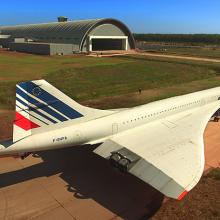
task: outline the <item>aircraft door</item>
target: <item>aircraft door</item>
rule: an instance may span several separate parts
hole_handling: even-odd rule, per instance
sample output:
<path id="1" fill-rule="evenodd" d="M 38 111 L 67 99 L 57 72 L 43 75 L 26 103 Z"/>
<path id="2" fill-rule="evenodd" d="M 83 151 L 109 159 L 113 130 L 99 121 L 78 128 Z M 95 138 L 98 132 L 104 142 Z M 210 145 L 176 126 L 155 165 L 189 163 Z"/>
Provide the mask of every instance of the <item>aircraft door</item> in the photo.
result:
<path id="1" fill-rule="evenodd" d="M 119 133 L 118 132 L 118 124 L 117 123 L 113 123 L 112 126 L 112 135 Z"/>

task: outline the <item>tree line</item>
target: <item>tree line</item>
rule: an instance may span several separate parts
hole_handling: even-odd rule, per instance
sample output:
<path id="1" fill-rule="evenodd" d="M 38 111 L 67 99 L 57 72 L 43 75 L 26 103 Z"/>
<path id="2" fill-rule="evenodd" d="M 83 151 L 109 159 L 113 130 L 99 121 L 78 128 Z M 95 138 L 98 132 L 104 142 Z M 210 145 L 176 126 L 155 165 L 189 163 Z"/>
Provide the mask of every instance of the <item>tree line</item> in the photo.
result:
<path id="1" fill-rule="evenodd" d="M 220 34 L 139 34 L 135 33 L 134 36 L 135 40 L 139 41 L 154 42 L 174 43 L 185 43 L 193 45 L 201 44 L 220 45 Z"/>

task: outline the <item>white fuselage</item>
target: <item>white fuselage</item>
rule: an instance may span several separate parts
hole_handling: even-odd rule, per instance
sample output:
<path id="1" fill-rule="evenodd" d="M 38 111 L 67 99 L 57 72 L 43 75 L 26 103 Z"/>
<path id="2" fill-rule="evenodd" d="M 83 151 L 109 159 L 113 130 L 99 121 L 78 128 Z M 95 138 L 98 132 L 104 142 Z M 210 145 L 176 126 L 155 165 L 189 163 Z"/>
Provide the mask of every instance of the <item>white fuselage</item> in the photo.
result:
<path id="1" fill-rule="evenodd" d="M 145 124 L 168 117 L 169 116 L 194 108 L 198 108 L 215 101 L 219 99 L 220 95 L 220 87 L 211 89 L 176 97 L 154 102 L 141 106 L 123 110 L 117 111 L 107 116 L 75 124 L 67 123 L 65 122 L 61 124 L 59 128 L 54 129 L 41 133 L 32 135 L 12 144 L 6 148 L 0 147 L 0 155 L 7 154 L 14 154 L 28 152 L 33 152 L 67 147 L 86 144 L 100 143 L 108 139 L 117 134 L 136 127 Z"/>

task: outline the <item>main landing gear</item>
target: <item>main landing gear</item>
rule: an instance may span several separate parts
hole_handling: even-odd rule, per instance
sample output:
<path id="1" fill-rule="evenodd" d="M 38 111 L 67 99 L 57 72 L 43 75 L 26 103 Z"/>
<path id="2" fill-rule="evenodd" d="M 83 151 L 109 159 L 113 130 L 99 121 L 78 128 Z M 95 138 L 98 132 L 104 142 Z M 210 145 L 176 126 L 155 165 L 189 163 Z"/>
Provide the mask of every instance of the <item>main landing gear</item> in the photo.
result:
<path id="1" fill-rule="evenodd" d="M 24 153 L 20 155 L 20 158 L 23 160 L 27 158 L 28 156 L 32 154 L 33 153 L 27 152 L 29 153 Z"/>
<path id="2" fill-rule="evenodd" d="M 219 117 L 214 117 L 214 120 L 212 121 L 217 122 L 219 121 Z"/>

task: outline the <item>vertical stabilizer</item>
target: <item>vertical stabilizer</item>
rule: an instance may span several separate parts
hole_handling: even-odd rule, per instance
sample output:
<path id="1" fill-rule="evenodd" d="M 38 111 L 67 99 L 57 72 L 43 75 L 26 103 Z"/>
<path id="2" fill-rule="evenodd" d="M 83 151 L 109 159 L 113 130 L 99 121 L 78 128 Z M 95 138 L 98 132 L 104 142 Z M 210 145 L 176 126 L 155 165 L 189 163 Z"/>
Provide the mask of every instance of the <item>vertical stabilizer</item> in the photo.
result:
<path id="1" fill-rule="evenodd" d="M 63 123 L 70 121 L 77 123 L 100 117 L 113 113 L 110 111 L 100 110 L 87 107 L 83 106 L 76 102 L 56 88 L 44 80 L 37 80 L 35 81 L 23 82 L 16 85 L 16 115 L 14 123 L 13 134 L 13 141 L 15 142 L 38 132 L 46 131 L 47 128 L 56 124 Z"/>

